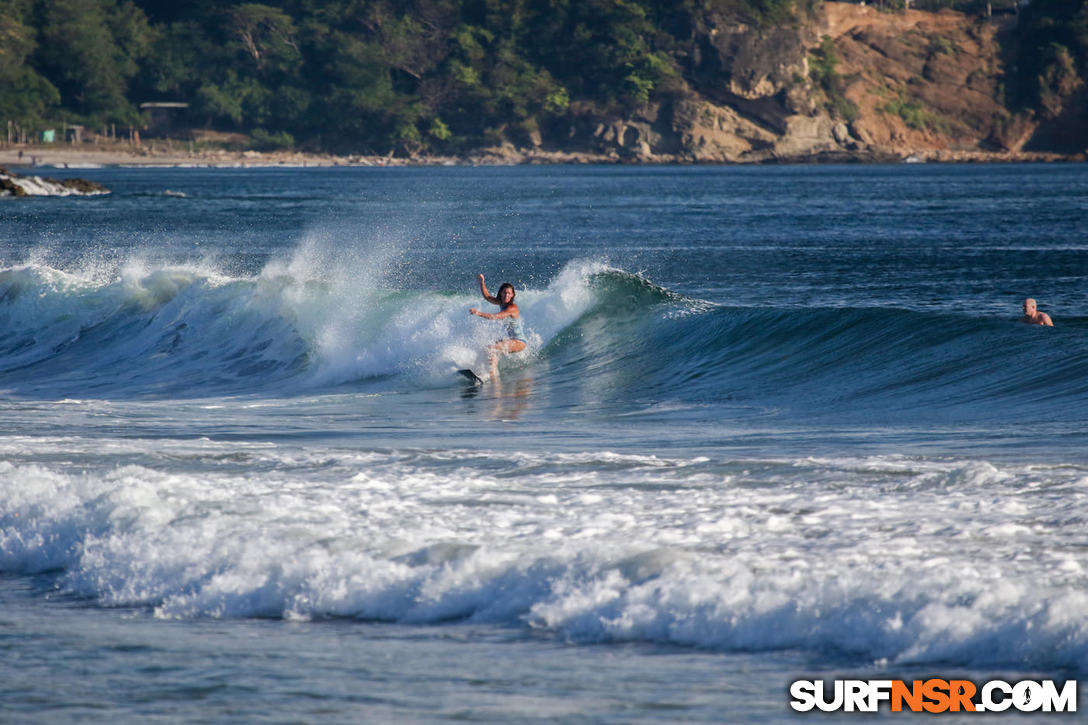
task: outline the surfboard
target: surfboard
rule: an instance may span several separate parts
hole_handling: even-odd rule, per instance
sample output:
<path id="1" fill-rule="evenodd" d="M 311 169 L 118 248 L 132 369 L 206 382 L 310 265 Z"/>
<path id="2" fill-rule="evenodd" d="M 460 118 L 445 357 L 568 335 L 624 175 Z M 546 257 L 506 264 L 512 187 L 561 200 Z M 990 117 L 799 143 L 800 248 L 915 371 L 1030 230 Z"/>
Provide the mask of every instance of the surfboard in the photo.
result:
<path id="1" fill-rule="evenodd" d="M 484 380 L 477 375 L 470 369 L 462 369 L 457 371 L 460 375 L 464 376 L 467 380 L 475 384 L 483 384 Z"/>

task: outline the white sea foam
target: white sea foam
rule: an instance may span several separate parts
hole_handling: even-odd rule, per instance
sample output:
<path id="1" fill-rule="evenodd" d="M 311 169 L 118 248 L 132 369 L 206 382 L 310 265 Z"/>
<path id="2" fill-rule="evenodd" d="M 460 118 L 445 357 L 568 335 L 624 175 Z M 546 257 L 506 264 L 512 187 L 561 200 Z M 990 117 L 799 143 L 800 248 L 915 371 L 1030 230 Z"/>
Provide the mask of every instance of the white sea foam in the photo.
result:
<path id="1" fill-rule="evenodd" d="M 272 263 L 262 272 L 261 281 L 279 280 L 285 312 L 305 339 L 312 341 L 316 364 L 312 379 L 321 385 L 400 373 L 425 384 L 445 383 L 453 371 L 466 367 L 483 367 L 485 346 L 503 334 L 498 325 L 467 314 L 470 307 L 480 307 L 479 296 L 469 291 L 456 295 L 428 292 L 404 293 L 391 284 L 400 243 L 395 239 L 368 246 L 365 252 L 334 250 L 322 239 L 310 239 L 285 263 Z M 590 276 L 604 267 L 595 263 L 578 262 L 567 266 L 545 289 L 523 289 L 518 291 L 518 300 L 529 343 L 529 354 L 503 362 L 515 365 L 529 357 L 589 309 L 594 299 L 587 282 Z"/>
<path id="2" fill-rule="evenodd" d="M 239 442 L 117 440 L 14 438 L 0 442 L 0 570 L 13 573 L 64 569 L 61 587 L 111 606 L 147 606 L 166 618 L 275 616 L 297 619 L 332 616 L 424 623 L 463 619 L 539 629 L 573 641 L 659 641 L 726 650 L 838 650 L 878 662 L 1088 669 L 1088 558 L 1082 524 L 1088 512 L 1087 472 L 1075 466 L 1042 467 L 884 456 L 860 459 L 718 460 L 591 451 L 574 454 L 468 451 L 358 451 Z M 29 455 L 48 460 L 51 449 L 92 462 L 83 473 L 19 459 Z M 111 465 L 137 456 L 144 464 Z"/>

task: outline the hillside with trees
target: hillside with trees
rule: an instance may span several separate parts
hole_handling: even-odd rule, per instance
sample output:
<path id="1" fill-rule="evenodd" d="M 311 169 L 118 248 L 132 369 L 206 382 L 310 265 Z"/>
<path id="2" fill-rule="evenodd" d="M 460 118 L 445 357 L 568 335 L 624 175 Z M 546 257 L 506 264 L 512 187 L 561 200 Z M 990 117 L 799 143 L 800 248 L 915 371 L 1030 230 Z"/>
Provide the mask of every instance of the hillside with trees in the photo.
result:
<path id="1" fill-rule="evenodd" d="M 929 78 L 892 87 L 898 101 L 859 104 L 858 95 L 875 92 L 839 62 L 852 36 L 829 33 L 828 8 L 822 0 L 274 0 L 265 3 L 147 0 L 0 0 L 0 123 L 7 122 L 8 140 L 67 123 L 95 130 L 147 126 L 150 117 L 140 104 L 159 102 L 186 104 L 175 120 L 191 138 L 211 130 L 241 138 L 253 148 L 297 148 L 346 154 L 463 155 L 484 148 L 570 148 L 632 156 L 738 160 L 844 151 L 868 145 L 856 124 L 860 113 L 945 120 L 925 130 L 947 136 L 946 147 L 976 143 L 1072 152 L 1084 151 L 1085 78 L 1088 73 L 1088 0 L 1034 0 L 1031 4 L 946 0 L 893 0 L 848 10 L 875 14 L 872 27 L 897 17 L 967 12 L 955 17 L 979 42 L 927 39 L 919 54 L 991 54 L 970 70 L 972 87 L 991 95 L 996 108 L 985 119 L 951 120 L 952 107 L 931 112 L 917 92 Z M 1019 9 L 1013 23 L 998 27 L 979 13 Z M 919 33 L 921 20 L 902 33 Z"/>

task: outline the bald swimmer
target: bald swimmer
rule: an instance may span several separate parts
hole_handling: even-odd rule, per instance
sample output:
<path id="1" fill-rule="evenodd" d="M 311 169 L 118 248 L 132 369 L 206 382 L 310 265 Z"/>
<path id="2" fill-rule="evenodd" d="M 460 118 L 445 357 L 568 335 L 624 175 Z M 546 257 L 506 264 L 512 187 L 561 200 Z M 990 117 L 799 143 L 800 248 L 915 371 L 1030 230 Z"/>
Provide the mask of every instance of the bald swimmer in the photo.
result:
<path id="1" fill-rule="evenodd" d="M 1024 323 L 1045 326 L 1054 326 L 1051 318 L 1045 313 L 1037 310 L 1036 300 L 1032 298 L 1026 298 L 1022 306 L 1024 314 L 1019 320 Z"/>

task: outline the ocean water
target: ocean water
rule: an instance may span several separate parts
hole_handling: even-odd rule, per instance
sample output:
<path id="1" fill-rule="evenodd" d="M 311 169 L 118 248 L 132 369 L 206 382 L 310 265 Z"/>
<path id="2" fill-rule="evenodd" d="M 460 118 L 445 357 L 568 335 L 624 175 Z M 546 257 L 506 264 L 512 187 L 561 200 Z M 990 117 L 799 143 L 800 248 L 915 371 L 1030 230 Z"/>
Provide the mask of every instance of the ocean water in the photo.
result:
<path id="1" fill-rule="evenodd" d="M 0 720 L 7 722 L 797 722 L 787 690 L 794 679 L 851 678 L 1086 679 L 1088 672 L 1088 168 L 1084 165 L 230 169 L 83 169 L 50 174 L 88 177 L 114 190 L 108 197 L 0 200 Z M 454 371 L 477 367 L 499 324 L 472 317 L 478 273 L 515 284 L 530 349 L 503 361 L 499 379 L 473 388 Z M 1027 295 L 1056 321 L 1053 329 L 1016 323 Z"/>

